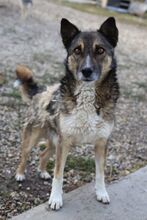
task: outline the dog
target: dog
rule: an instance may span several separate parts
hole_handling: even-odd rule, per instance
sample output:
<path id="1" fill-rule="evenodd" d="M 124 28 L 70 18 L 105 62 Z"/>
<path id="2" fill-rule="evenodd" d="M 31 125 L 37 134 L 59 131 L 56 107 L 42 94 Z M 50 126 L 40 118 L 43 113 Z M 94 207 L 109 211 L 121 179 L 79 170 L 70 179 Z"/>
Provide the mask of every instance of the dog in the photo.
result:
<path id="1" fill-rule="evenodd" d="M 60 83 L 51 87 L 40 87 L 34 80 L 31 71 L 19 67 L 16 72 L 20 84 L 21 92 L 24 98 L 30 105 L 28 112 L 27 121 L 24 128 L 22 138 L 22 154 L 21 161 L 16 174 L 16 180 L 20 181 L 25 178 L 24 173 L 26 161 L 28 155 L 33 145 L 37 143 L 40 138 L 44 137 L 47 141 L 47 146 L 42 154 L 39 168 L 42 178 L 50 177 L 46 170 L 46 166 L 52 146 L 56 148 L 56 156 L 54 173 L 54 177 L 52 183 L 52 191 L 48 202 L 51 209 L 57 210 L 61 208 L 63 204 L 62 194 L 63 176 L 64 168 L 67 156 L 71 146 L 88 143 L 94 145 L 95 153 L 96 174 L 95 183 L 96 196 L 97 200 L 103 203 L 107 204 L 111 201 L 106 190 L 104 176 L 104 168 L 106 159 L 107 143 L 113 129 L 114 123 L 114 116 L 116 104 L 119 97 L 119 86 L 116 73 L 117 65 L 114 50 L 117 45 L 118 39 L 118 31 L 114 17 L 109 17 L 100 27 L 97 31 L 88 31 L 82 32 L 73 24 L 64 18 L 61 21 L 61 35 L 64 46 L 67 52 L 67 56 L 65 62 L 65 76 L 61 79 Z"/>
<path id="2" fill-rule="evenodd" d="M 19 0 L 20 10 L 21 8 L 21 14 L 22 18 L 26 18 L 30 12 L 33 5 L 33 1 L 31 0 Z"/>

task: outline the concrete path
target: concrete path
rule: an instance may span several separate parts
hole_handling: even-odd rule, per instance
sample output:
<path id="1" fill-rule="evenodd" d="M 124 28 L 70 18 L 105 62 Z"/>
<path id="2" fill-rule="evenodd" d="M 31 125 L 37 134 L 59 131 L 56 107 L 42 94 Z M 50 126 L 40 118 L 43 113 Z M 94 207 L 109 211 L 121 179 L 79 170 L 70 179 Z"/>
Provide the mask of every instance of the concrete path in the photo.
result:
<path id="1" fill-rule="evenodd" d="M 47 204 L 43 204 L 12 219 L 13 220 L 147 220 L 147 166 L 138 171 L 126 177 L 122 180 L 116 183 L 114 183 L 108 186 L 108 190 L 111 200 L 110 205 L 104 205 L 96 201 L 94 191 L 93 183 L 84 186 L 65 195 L 64 196 L 64 207 L 59 211 L 47 211 Z"/>

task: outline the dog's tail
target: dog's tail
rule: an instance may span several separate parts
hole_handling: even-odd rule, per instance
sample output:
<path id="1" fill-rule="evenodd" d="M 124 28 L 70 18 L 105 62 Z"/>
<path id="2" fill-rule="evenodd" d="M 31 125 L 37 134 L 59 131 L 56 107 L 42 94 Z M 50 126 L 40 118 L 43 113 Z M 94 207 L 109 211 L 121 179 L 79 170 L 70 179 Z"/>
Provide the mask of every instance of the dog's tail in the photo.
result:
<path id="1" fill-rule="evenodd" d="M 19 87 L 20 91 L 21 91 L 21 95 L 23 100 L 28 103 L 32 98 L 32 97 L 38 93 L 38 85 L 35 81 L 33 77 L 33 74 L 31 70 L 25 66 L 21 65 L 18 65 L 16 69 L 16 77 L 17 77 L 14 83 L 14 87 Z"/>

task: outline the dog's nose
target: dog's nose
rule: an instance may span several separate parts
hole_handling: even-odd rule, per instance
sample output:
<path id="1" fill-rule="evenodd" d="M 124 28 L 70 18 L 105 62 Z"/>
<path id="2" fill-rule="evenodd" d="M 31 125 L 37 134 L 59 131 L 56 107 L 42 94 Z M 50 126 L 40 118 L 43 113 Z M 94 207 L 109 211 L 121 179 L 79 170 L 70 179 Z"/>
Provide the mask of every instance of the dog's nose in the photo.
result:
<path id="1" fill-rule="evenodd" d="M 82 69 L 82 73 L 85 77 L 89 77 L 92 73 L 94 71 L 90 68 L 86 68 Z"/>

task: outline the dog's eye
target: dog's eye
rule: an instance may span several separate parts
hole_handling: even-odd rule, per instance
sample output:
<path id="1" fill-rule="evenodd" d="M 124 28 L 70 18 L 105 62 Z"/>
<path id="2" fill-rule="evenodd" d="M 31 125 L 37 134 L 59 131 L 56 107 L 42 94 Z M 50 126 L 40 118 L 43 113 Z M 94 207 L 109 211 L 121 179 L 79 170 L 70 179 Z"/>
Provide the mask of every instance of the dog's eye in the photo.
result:
<path id="1" fill-rule="evenodd" d="M 74 53 L 77 55 L 80 55 L 81 53 L 81 47 L 78 47 L 74 49 Z"/>
<path id="2" fill-rule="evenodd" d="M 105 49 L 101 47 L 97 46 L 96 45 L 95 52 L 96 54 L 100 55 L 104 53 L 105 51 Z"/>

